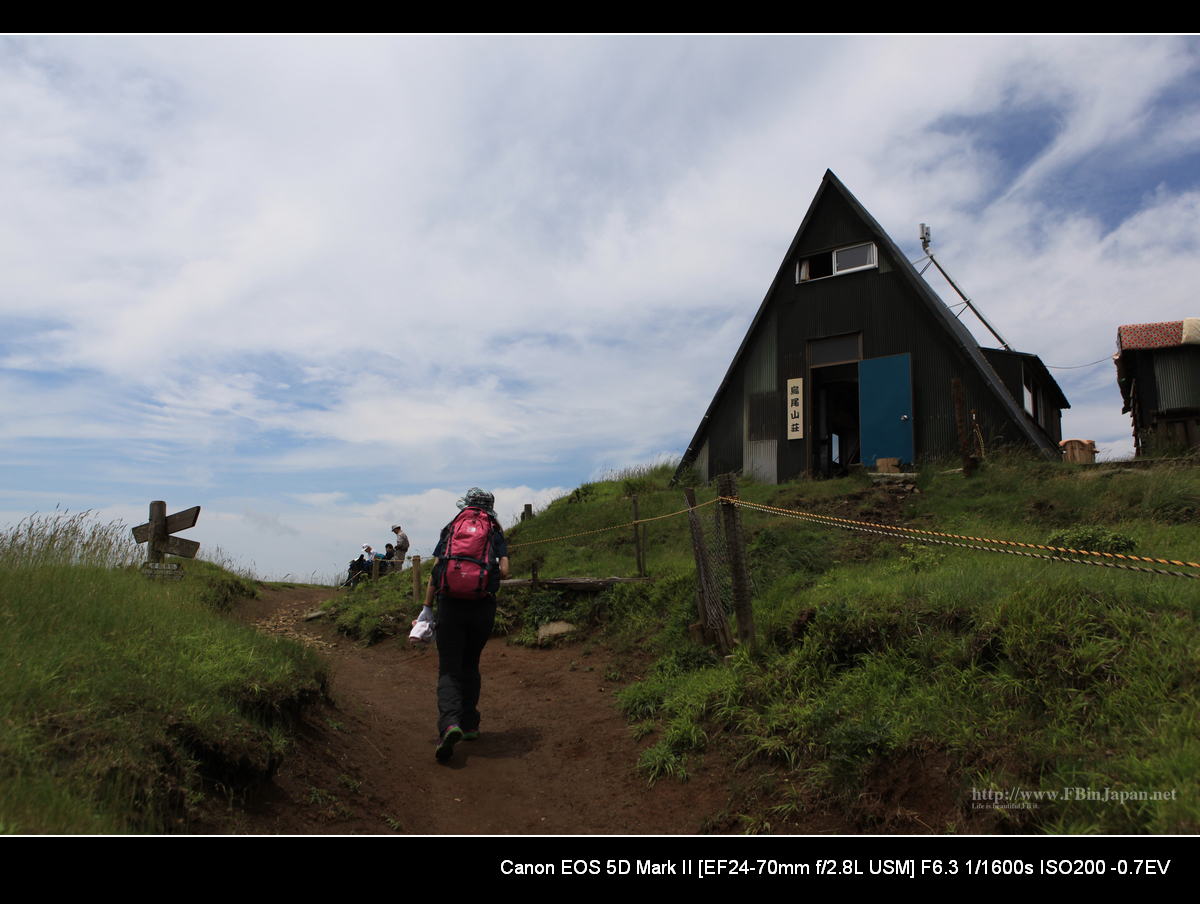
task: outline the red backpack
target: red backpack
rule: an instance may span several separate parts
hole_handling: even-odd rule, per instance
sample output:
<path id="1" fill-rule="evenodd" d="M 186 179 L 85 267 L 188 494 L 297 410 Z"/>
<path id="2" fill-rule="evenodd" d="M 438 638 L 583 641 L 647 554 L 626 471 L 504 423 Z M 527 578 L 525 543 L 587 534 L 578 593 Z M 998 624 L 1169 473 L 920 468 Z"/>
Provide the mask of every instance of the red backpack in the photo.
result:
<path id="1" fill-rule="evenodd" d="M 493 522 L 488 512 L 479 508 L 467 507 L 448 525 L 444 555 L 437 565 L 441 572 L 434 585 L 437 592 L 456 599 L 482 599 L 497 588 L 490 585 L 499 581 L 499 560 L 495 553 Z"/>

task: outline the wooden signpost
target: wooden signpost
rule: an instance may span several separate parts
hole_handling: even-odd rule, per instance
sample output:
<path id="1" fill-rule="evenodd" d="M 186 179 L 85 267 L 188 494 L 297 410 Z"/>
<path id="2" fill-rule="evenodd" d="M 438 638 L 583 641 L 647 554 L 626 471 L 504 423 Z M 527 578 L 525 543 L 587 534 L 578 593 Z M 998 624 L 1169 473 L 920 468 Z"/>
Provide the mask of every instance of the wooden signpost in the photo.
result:
<path id="1" fill-rule="evenodd" d="M 133 537 L 138 544 L 147 543 L 147 560 L 141 571 L 148 576 L 160 576 L 177 580 L 181 577 L 177 565 L 166 564 L 165 559 L 168 555 L 186 558 L 194 558 L 200 546 L 199 542 L 171 536 L 171 534 L 193 527 L 197 522 L 200 510 L 198 506 L 167 516 L 165 501 L 152 501 L 149 506 L 149 521 L 132 529 Z"/>

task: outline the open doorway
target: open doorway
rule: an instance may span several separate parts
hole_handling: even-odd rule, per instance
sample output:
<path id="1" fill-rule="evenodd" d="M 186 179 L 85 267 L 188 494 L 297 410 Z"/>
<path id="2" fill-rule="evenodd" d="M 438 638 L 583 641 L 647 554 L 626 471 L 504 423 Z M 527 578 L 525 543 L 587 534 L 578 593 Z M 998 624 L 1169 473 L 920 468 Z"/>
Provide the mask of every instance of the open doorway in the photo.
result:
<path id="1" fill-rule="evenodd" d="M 847 475 L 850 466 L 861 462 L 861 438 L 859 418 L 859 376 L 857 362 L 810 368 L 814 416 L 813 471 L 827 477 Z"/>

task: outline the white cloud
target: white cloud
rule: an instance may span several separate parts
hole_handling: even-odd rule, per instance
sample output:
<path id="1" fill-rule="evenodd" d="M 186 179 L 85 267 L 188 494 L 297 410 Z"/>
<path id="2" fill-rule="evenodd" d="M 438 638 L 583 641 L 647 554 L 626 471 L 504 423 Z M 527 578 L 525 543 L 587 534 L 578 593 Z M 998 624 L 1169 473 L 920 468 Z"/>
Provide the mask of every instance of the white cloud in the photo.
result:
<path id="1" fill-rule="evenodd" d="M 256 530 L 281 537 L 296 536 L 300 534 L 300 530 L 282 523 L 279 516 L 255 511 L 247 507 L 244 517 L 245 522 Z"/>
<path id="2" fill-rule="evenodd" d="M 759 304 L 826 167 L 830 166 L 900 244 L 917 256 L 916 223 L 930 222 L 940 258 L 1011 342 L 1053 364 L 1081 364 L 1109 353 L 1118 323 L 1185 317 L 1195 277 L 1200 114 L 1194 96 L 1194 41 L 1169 38 L 12 38 L 0 43 L 0 388 L 5 499 L 40 506 L 50 495 L 88 505 L 201 496 L 225 544 L 272 572 L 331 568 L 398 517 L 411 517 L 427 547 L 450 514 L 460 485 L 513 486 L 513 511 L 607 466 L 619 468 L 686 445 Z M 1063 429 L 1120 449 L 1129 436 L 1109 364 L 1057 374 L 1071 399 Z"/>

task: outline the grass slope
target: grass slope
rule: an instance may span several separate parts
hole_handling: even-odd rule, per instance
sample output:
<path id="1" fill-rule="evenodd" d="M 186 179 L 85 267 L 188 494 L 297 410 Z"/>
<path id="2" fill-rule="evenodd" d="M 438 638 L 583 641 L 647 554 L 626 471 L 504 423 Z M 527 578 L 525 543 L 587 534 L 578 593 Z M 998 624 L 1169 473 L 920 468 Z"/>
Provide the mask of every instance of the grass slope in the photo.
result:
<path id="1" fill-rule="evenodd" d="M 186 575 L 180 583 L 148 581 L 136 569 L 137 554 L 123 525 L 99 525 L 86 516 L 33 517 L 0 538 L 0 833 L 160 832 L 182 830 L 213 790 L 228 792 L 272 774 L 289 745 L 283 723 L 303 703 L 323 693 L 327 679 L 325 663 L 299 645 L 267 637 L 221 617 L 235 596 L 255 595 L 254 585 L 210 562 L 184 563 Z"/>
<path id="2" fill-rule="evenodd" d="M 726 666 L 689 643 L 686 625 L 695 618 L 695 578 L 685 517 L 651 523 L 648 562 L 657 584 L 620 586 L 586 607 L 614 642 L 651 650 L 660 656 L 650 675 L 618 696 L 638 732 L 654 737 L 639 766 L 651 781 L 667 776 L 685 778 L 718 745 L 753 773 L 771 777 L 735 815 L 744 831 L 784 830 L 814 804 L 852 806 L 869 778 L 893 764 L 932 756 L 947 763 L 961 813 L 933 830 L 959 831 L 971 817 L 972 802 L 1016 789 L 1016 806 L 990 809 L 984 830 L 1092 832 L 1193 832 L 1200 828 L 1200 791 L 1194 779 L 1200 760 L 1200 631 L 1200 585 L 1196 581 L 916 543 L 830 528 L 744 509 L 759 652 L 741 649 Z M 873 486 L 871 476 L 776 486 L 741 485 L 743 500 L 847 518 L 901 523 L 933 531 L 1113 551 L 1192 561 L 1200 554 L 1200 470 L 1176 465 L 1139 469 L 1087 469 L 1012 458 L 992 461 L 972 479 L 930 469 L 914 477 L 915 490 Z M 584 487 L 508 533 L 515 574 L 526 573 L 536 559 L 541 576 L 633 574 L 632 535 L 625 529 L 541 544 L 533 542 L 630 520 L 629 476 Z M 682 508 L 682 492 L 665 490 L 669 467 L 637 475 L 642 518 Z M 713 490 L 699 490 L 699 502 L 714 498 Z"/>

